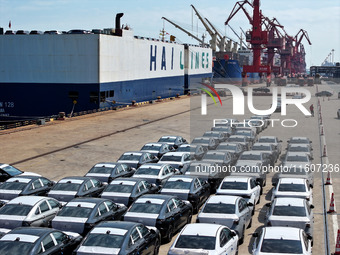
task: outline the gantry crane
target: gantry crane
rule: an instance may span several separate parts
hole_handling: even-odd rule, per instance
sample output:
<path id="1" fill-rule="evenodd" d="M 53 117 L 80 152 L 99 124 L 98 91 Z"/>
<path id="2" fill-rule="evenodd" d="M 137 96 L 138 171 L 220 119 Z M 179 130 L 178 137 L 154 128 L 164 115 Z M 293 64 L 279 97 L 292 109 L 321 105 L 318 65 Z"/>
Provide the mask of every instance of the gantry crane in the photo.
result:
<path id="1" fill-rule="evenodd" d="M 294 38 L 295 44 L 293 49 L 292 66 L 292 73 L 304 73 L 306 72 L 305 53 L 304 47 L 302 43 L 301 42 L 304 37 L 311 46 L 311 42 L 308 35 L 307 31 L 300 29 L 299 31 Z"/>

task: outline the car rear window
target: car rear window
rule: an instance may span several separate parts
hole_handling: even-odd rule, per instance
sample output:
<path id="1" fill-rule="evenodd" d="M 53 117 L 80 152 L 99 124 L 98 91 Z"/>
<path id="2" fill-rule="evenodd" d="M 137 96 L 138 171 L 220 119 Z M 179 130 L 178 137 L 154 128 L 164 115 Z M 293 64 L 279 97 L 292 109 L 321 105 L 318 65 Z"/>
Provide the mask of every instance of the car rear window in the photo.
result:
<path id="1" fill-rule="evenodd" d="M 261 138 L 257 141 L 260 143 L 275 143 L 276 142 L 275 139 L 269 138 Z"/>
<path id="2" fill-rule="evenodd" d="M 126 160 L 135 161 L 139 161 L 141 156 L 142 155 L 128 154 L 124 154 L 118 159 L 121 160 Z"/>
<path id="3" fill-rule="evenodd" d="M 144 145 L 141 150 L 146 150 L 155 151 L 159 151 L 161 147 L 160 143 L 159 145 Z"/>
<path id="4" fill-rule="evenodd" d="M 58 214 L 58 216 L 70 217 L 87 218 L 89 217 L 92 211 L 92 208 L 79 207 L 67 206 L 66 205 Z"/>
<path id="5" fill-rule="evenodd" d="M 34 245 L 34 243 L 25 242 L 11 241 L 0 241 L 0 254 L 3 255 L 11 255 L 15 254 L 26 255 L 30 254 L 30 252 Z"/>
<path id="6" fill-rule="evenodd" d="M 0 209 L 0 215 L 11 215 L 22 216 L 26 216 L 31 210 L 33 206 L 20 204 L 8 204 L 6 205 Z"/>
<path id="7" fill-rule="evenodd" d="M 203 160 L 223 160 L 225 155 L 223 154 L 209 154 L 211 153 L 207 154 L 203 157 Z"/>
<path id="8" fill-rule="evenodd" d="M 221 188 L 222 189 L 239 190 L 248 190 L 248 183 L 246 182 L 238 182 L 234 181 L 236 182 L 223 182 Z"/>
<path id="9" fill-rule="evenodd" d="M 234 214 L 235 212 L 235 206 L 234 204 L 214 203 L 207 203 L 204 208 L 203 211 L 205 213 L 209 213 L 226 214 Z"/>
<path id="10" fill-rule="evenodd" d="M 130 212 L 148 213 L 153 214 L 159 214 L 161 210 L 162 206 L 161 204 L 143 203 L 134 203 L 131 207 L 129 211 Z"/>
<path id="11" fill-rule="evenodd" d="M 184 190 L 190 189 L 191 183 L 192 182 L 176 181 L 168 181 L 164 186 L 165 189 L 186 189 Z"/>
<path id="12" fill-rule="evenodd" d="M 2 168 L 2 169 L 10 175 L 13 176 L 18 175 L 23 173 L 23 172 L 12 166 L 9 165 Z"/>
<path id="13" fill-rule="evenodd" d="M 142 167 L 138 169 L 135 173 L 135 175 L 153 175 L 157 176 L 159 174 L 160 168 L 150 168 L 146 167 L 144 168 Z"/>
<path id="14" fill-rule="evenodd" d="M 115 185 L 108 185 L 104 191 L 105 192 L 110 192 L 127 193 L 131 193 L 134 187 L 133 185 L 113 184 Z"/>
<path id="15" fill-rule="evenodd" d="M 159 139 L 158 142 L 168 142 L 169 143 L 177 141 L 176 140 L 176 138 L 172 137 L 163 137 Z"/>
<path id="16" fill-rule="evenodd" d="M 244 138 L 230 138 L 229 137 L 228 142 L 244 142 L 245 141 Z"/>
<path id="17" fill-rule="evenodd" d="M 194 235 L 196 236 L 188 235 L 181 235 L 176 243 L 175 247 L 177 248 L 196 249 L 211 250 L 215 250 L 216 237 L 206 236 L 200 236 Z"/>
<path id="18" fill-rule="evenodd" d="M 275 206 L 273 211 L 273 215 L 280 216 L 294 216 L 301 217 L 306 216 L 306 211 L 305 207 L 297 206 Z"/>
<path id="19" fill-rule="evenodd" d="M 182 158 L 182 156 L 175 156 L 166 155 L 162 156 L 162 157 L 160 161 L 171 161 L 180 162 Z"/>
<path id="20" fill-rule="evenodd" d="M 72 191 L 78 191 L 81 184 L 75 183 L 58 183 L 54 186 L 53 190 Z"/>
<path id="21" fill-rule="evenodd" d="M 109 167 L 92 167 L 89 172 L 90 173 L 97 173 L 110 174 L 113 170 L 115 168 Z"/>
<path id="22" fill-rule="evenodd" d="M 278 191 L 289 192 L 306 192 L 306 188 L 305 185 L 301 184 L 280 184 L 278 190 Z"/>
<path id="23" fill-rule="evenodd" d="M 298 147 L 289 147 L 288 152 L 290 151 L 295 152 L 307 152 L 309 151 L 308 147 L 304 147 L 300 146 Z"/>
<path id="24" fill-rule="evenodd" d="M 254 155 L 256 154 L 245 154 L 241 155 L 239 159 L 242 160 L 262 160 L 261 157 L 261 155 L 260 154 Z"/>
<path id="25" fill-rule="evenodd" d="M 293 240 L 273 239 L 264 239 L 262 243 L 261 250 L 261 252 L 268 253 L 275 253 L 282 254 L 280 253 L 286 254 L 284 253 L 295 254 L 301 254 L 303 250 L 302 249 L 301 241 L 299 240 Z"/>
<path id="26" fill-rule="evenodd" d="M 308 162 L 308 157 L 306 156 L 288 156 L 286 159 L 287 162 Z"/>
<path id="27" fill-rule="evenodd" d="M 219 145 L 217 148 L 217 150 L 236 150 L 237 145 Z"/>
<path id="28" fill-rule="evenodd" d="M 113 248 L 121 248 L 122 244 L 124 240 L 124 236 L 120 235 L 104 234 L 89 234 L 85 241 L 83 242 L 82 246 L 98 247 Z"/>
<path id="29" fill-rule="evenodd" d="M 26 187 L 27 183 L 13 182 L 4 182 L 4 183 L 0 185 L 0 189 L 7 190 L 22 190 Z"/>

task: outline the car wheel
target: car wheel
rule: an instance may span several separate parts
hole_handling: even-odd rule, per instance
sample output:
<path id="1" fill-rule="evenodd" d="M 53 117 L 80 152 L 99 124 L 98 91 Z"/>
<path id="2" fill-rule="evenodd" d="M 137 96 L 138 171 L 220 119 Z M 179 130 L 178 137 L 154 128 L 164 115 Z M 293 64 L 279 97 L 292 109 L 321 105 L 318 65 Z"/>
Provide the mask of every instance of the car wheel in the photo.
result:
<path id="1" fill-rule="evenodd" d="M 187 224 L 190 224 L 192 220 L 192 214 L 190 210 L 189 214 L 190 213 L 187 219 Z"/>
<path id="2" fill-rule="evenodd" d="M 252 224 L 252 219 L 251 217 L 249 224 L 247 228 L 249 228 L 247 229 L 251 228 Z"/>
<path id="3" fill-rule="evenodd" d="M 242 236 L 239 240 L 239 245 L 243 244 L 244 240 L 245 230 L 245 226 L 243 226 L 242 235 Z"/>
<path id="4" fill-rule="evenodd" d="M 156 239 L 155 244 L 154 253 L 152 254 L 157 255 L 159 254 L 160 242 L 158 239 Z"/>
<path id="5" fill-rule="evenodd" d="M 174 232 L 174 229 L 172 225 L 170 225 L 168 229 L 168 232 L 165 239 L 166 242 L 171 242 Z"/>

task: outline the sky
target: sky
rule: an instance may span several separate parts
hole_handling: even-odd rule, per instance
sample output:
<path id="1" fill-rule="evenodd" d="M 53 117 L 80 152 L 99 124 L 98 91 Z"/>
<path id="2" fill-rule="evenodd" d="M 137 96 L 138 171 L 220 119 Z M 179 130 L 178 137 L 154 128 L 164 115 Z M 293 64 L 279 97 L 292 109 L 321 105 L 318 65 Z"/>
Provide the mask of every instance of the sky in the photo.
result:
<path id="1" fill-rule="evenodd" d="M 169 34 L 175 35 L 180 42 L 198 44 L 193 39 L 161 18 L 165 17 L 177 23 L 199 37 L 205 32 L 204 27 L 193 13 L 191 6 L 192 3 L 199 12 L 224 34 L 238 41 L 234 33 L 224 24 L 237 0 L 216 0 L 212 1 L 204 0 L 160 0 L 24 0 L 0 0 L 0 26 L 7 30 L 10 21 L 13 30 L 54 30 L 67 31 L 73 29 L 86 29 L 114 27 L 116 13 L 123 12 L 122 24 L 127 24 L 134 30 L 134 34 L 146 37 L 159 38 L 160 30 L 164 29 Z M 340 62 L 340 0 L 261 0 L 261 6 L 262 14 L 270 18 L 275 17 L 284 27 L 288 35 L 295 36 L 301 28 L 307 31 L 312 44 L 311 46 L 304 38 L 302 42 L 306 52 L 306 61 L 307 67 L 314 65 L 320 65 L 334 48 L 334 62 Z M 229 23 L 237 33 L 241 34 L 240 26 L 245 31 L 252 29 L 245 14 L 240 10 Z M 251 7 L 247 7 L 247 12 L 252 13 Z"/>

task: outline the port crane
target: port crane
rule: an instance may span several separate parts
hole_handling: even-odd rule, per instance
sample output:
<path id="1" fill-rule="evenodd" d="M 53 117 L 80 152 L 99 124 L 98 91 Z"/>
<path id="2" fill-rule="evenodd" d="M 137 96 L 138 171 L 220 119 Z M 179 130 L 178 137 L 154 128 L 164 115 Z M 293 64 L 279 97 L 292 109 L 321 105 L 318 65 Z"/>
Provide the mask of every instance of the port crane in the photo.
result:
<path id="1" fill-rule="evenodd" d="M 304 47 L 304 46 L 301 42 L 304 37 L 311 46 L 311 42 L 307 32 L 301 28 L 294 38 L 295 44 L 293 50 L 292 64 L 292 68 L 291 72 L 296 74 L 297 73 L 305 73 L 306 71 L 305 55 L 306 55 Z"/>

